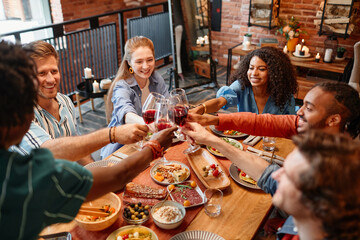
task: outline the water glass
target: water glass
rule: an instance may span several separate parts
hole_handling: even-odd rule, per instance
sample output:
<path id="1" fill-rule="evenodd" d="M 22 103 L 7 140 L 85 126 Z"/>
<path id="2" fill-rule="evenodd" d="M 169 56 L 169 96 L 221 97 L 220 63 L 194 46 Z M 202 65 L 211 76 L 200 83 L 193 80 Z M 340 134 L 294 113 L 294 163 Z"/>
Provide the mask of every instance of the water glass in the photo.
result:
<path id="1" fill-rule="evenodd" d="M 221 190 L 217 189 L 206 189 L 204 193 L 206 200 L 204 209 L 206 214 L 211 217 L 216 217 L 220 215 L 221 209 L 222 200 L 223 196 L 223 192 Z"/>
<path id="2" fill-rule="evenodd" d="M 266 151 L 273 151 L 275 150 L 276 138 L 274 137 L 270 137 L 264 136 L 263 139 L 263 149 Z"/>

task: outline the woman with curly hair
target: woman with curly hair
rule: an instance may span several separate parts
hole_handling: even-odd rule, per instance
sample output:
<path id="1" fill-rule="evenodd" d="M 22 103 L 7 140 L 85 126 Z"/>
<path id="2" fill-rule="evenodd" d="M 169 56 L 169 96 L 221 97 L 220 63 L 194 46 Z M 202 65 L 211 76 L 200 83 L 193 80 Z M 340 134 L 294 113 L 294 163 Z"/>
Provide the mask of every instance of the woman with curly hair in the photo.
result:
<path id="1" fill-rule="evenodd" d="M 251 112 L 259 114 L 263 113 L 280 114 L 295 114 L 295 101 L 293 96 L 297 91 L 298 87 L 294 69 L 288 56 L 278 49 L 271 47 L 263 47 L 249 53 L 241 62 L 239 68 L 231 80 L 233 83 L 229 86 L 223 86 L 217 93 L 217 98 L 206 101 L 190 111 L 190 112 L 199 114 L 215 112 L 221 108 L 226 109 L 232 106 L 237 106 L 239 112 Z"/>

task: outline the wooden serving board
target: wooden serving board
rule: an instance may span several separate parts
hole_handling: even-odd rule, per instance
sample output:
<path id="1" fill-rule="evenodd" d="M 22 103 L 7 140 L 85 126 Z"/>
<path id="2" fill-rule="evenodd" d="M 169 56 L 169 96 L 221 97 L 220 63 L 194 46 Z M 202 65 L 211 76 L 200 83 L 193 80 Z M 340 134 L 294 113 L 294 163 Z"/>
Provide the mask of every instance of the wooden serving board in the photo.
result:
<path id="1" fill-rule="evenodd" d="M 230 181 L 223 166 L 221 165 L 215 157 L 206 150 L 201 148 L 201 149 L 195 152 L 196 153 L 187 154 L 187 158 L 192 168 L 199 179 L 203 184 L 206 188 L 214 188 L 222 190 L 228 188 L 226 187 L 230 186 Z M 222 173 L 217 177 L 210 176 L 206 177 L 203 176 L 203 172 L 202 168 L 205 166 L 210 165 L 212 164 L 217 164 L 221 170 Z"/>

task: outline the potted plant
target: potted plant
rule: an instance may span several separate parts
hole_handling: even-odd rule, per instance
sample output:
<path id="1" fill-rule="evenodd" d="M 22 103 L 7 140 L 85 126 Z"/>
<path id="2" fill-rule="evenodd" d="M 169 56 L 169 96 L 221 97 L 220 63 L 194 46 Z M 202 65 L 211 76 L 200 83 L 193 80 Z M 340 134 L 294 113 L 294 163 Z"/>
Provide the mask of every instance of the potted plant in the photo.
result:
<path id="1" fill-rule="evenodd" d="M 243 44 L 247 42 L 250 42 L 251 44 L 252 34 L 250 33 L 245 33 L 244 36 Z"/>
<path id="2" fill-rule="evenodd" d="M 346 48 L 342 47 L 338 47 L 337 50 L 337 58 L 343 58 L 344 56 L 345 51 L 346 53 Z"/>

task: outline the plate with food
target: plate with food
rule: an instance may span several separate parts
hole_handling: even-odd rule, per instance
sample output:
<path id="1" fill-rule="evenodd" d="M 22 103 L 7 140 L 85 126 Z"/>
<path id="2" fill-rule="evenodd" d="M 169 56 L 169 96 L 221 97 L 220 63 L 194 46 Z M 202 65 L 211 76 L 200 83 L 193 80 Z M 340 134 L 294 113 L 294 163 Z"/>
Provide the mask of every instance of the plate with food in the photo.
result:
<path id="1" fill-rule="evenodd" d="M 214 134 L 224 137 L 237 138 L 241 138 L 249 135 L 245 133 L 244 133 L 234 130 L 227 130 L 221 131 L 216 129 L 214 125 L 209 126 L 209 127 Z"/>
<path id="2" fill-rule="evenodd" d="M 241 143 L 234 139 L 229 138 L 225 137 L 222 137 L 223 140 L 237 148 L 241 150 L 243 150 L 243 147 Z M 221 157 L 225 157 L 222 153 L 215 148 L 210 146 L 206 146 L 207 150 L 214 155 L 217 156 Z"/>
<path id="3" fill-rule="evenodd" d="M 206 188 L 216 188 L 221 190 L 225 189 L 230 185 L 230 181 L 224 168 L 218 161 L 215 157 L 206 150 L 202 148 L 197 151 L 193 153 L 187 155 L 188 160 L 192 168 L 199 179 L 203 183 Z"/>
<path id="4" fill-rule="evenodd" d="M 225 240 L 224 238 L 214 233 L 206 231 L 194 230 L 192 231 L 187 231 L 179 233 L 172 237 L 170 240 L 187 240 L 191 239 L 204 240 Z"/>
<path id="5" fill-rule="evenodd" d="M 129 205 L 135 205 L 139 203 L 140 201 L 143 205 L 147 205 L 152 206 L 163 200 L 166 197 L 167 193 L 166 188 L 162 187 L 154 187 L 143 184 L 136 183 L 132 182 L 126 184 L 123 195 L 123 200 L 124 204 Z"/>
<path id="6" fill-rule="evenodd" d="M 254 189 L 261 189 L 257 184 L 255 180 L 254 180 L 244 172 L 233 164 L 232 163 L 229 169 L 230 175 L 233 179 L 234 181 L 243 186 Z"/>
<path id="7" fill-rule="evenodd" d="M 197 206 L 204 204 L 204 194 L 196 183 L 195 181 L 185 181 L 185 182 L 178 184 L 172 184 L 167 186 L 167 189 L 170 194 L 171 199 L 181 204 L 186 208 Z"/>
<path id="8" fill-rule="evenodd" d="M 175 161 L 170 161 L 168 162 L 159 162 L 157 163 L 151 168 L 150 173 L 152 179 L 157 183 L 163 185 L 175 184 L 180 183 L 186 180 L 187 180 L 190 175 L 190 170 L 188 166 L 183 163 Z"/>
<path id="9" fill-rule="evenodd" d="M 120 228 L 116 230 L 109 235 L 106 240 L 118 240 L 133 239 L 142 240 L 140 239 L 149 240 L 158 240 L 158 238 L 154 231 L 144 226 L 133 225 L 129 225 Z"/>

